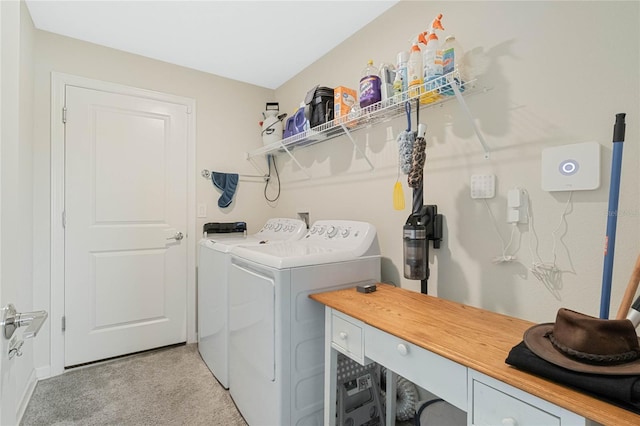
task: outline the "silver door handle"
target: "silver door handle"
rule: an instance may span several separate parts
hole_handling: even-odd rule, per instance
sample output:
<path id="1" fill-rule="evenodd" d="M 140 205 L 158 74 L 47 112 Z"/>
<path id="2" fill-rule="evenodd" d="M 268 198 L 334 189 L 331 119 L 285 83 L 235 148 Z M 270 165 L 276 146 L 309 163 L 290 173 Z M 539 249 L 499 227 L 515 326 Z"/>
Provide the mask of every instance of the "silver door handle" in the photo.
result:
<path id="1" fill-rule="evenodd" d="M 27 326 L 27 328 L 23 334 L 23 339 L 26 339 L 35 337 L 44 323 L 49 314 L 45 311 L 38 311 L 22 313 L 18 313 L 14 305 L 10 303 L 3 308 L 3 319 L 1 324 L 3 329 L 3 333 L 6 339 L 10 339 L 17 328 Z"/>
<path id="2" fill-rule="evenodd" d="M 184 236 L 182 232 L 176 232 L 176 234 L 171 237 L 167 238 L 167 240 L 169 240 L 173 239 L 177 241 L 183 240 Z"/>
<path id="3" fill-rule="evenodd" d="M 22 340 L 12 340 L 10 344 L 10 346 L 8 354 L 8 358 L 11 359 L 15 357 L 16 356 L 21 357 L 23 353 L 22 352 L 22 346 L 24 345 L 24 341 Z"/>

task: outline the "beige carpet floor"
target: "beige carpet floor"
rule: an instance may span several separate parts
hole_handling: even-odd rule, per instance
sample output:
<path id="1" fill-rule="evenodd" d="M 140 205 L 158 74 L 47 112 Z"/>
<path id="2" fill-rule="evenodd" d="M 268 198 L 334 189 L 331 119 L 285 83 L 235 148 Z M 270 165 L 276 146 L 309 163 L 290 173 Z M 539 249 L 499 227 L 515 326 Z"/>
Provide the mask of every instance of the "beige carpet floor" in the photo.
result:
<path id="1" fill-rule="evenodd" d="M 72 369 L 59 376 L 43 380 L 38 383 L 21 422 L 22 426 L 103 425 L 135 426 L 142 425 L 209 425 L 246 426 L 246 423 L 237 410 L 230 396 L 212 375 L 200 357 L 195 343 L 138 354 L 94 365 Z"/>

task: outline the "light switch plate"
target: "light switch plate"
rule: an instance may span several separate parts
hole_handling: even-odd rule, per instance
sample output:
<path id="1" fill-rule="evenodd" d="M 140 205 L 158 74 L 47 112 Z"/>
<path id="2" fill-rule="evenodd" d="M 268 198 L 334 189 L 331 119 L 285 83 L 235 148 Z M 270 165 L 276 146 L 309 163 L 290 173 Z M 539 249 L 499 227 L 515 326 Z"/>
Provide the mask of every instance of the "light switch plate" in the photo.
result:
<path id="1" fill-rule="evenodd" d="M 199 203 L 197 207 L 197 217 L 200 218 L 206 218 L 207 216 L 207 207 L 206 203 Z"/>
<path id="2" fill-rule="evenodd" d="M 493 198 L 495 195 L 495 175 L 488 174 L 490 175 L 472 175 L 470 180 L 471 196 L 472 199 L 484 199 Z"/>

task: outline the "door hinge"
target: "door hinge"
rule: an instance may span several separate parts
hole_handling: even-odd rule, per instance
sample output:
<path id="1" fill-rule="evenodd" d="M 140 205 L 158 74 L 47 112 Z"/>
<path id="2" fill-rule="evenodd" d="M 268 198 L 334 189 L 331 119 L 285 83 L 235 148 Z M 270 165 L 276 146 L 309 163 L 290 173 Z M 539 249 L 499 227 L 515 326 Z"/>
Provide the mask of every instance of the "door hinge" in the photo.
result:
<path id="1" fill-rule="evenodd" d="M 66 228 L 66 211 L 63 211 L 62 214 L 62 227 L 65 228 Z"/>
<path id="2" fill-rule="evenodd" d="M 67 119 L 67 109 L 65 105 L 62 110 L 62 122 L 65 123 L 66 123 Z"/>
<path id="3" fill-rule="evenodd" d="M 63 332 L 66 330 L 66 316 L 62 316 L 61 321 L 61 328 Z"/>

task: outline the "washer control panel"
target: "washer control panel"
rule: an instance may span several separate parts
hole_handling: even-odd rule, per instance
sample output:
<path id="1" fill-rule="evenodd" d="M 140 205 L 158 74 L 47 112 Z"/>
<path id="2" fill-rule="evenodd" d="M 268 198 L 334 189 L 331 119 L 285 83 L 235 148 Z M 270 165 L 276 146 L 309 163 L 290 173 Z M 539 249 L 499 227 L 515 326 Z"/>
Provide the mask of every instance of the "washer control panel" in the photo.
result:
<path id="1" fill-rule="evenodd" d="M 364 243 L 376 232 L 374 226 L 365 222 L 341 220 L 322 220 L 314 222 L 304 238 L 307 241 L 322 243 L 323 246 L 333 246 L 337 247 L 354 246 Z"/>
<path id="2" fill-rule="evenodd" d="M 307 231 L 305 222 L 299 219 L 281 218 L 270 218 L 256 235 L 266 240 L 270 239 L 287 240 L 293 240 L 301 238 Z"/>

